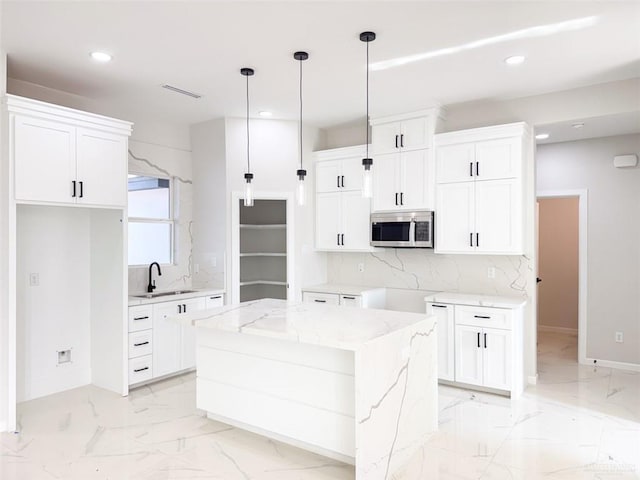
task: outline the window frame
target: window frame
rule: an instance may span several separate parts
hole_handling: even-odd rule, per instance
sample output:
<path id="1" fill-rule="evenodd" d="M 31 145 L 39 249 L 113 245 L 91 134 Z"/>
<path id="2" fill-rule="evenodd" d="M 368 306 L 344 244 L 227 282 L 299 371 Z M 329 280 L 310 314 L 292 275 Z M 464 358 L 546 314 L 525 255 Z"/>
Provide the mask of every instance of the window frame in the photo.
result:
<path id="1" fill-rule="evenodd" d="M 175 202 L 174 204 L 175 195 L 174 186 L 175 184 L 173 176 L 169 176 L 130 170 L 127 175 L 151 177 L 169 181 L 169 219 L 160 219 L 145 217 L 133 217 L 129 216 L 129 207 L 127 199 L 127 215 L 128 223 L 168 224 L 170 227 L 170 256 L 169 263 L 160 263 L 161 266 L 172 266 L 176 265 L 175 261 L 176 255 L 176 233 Z M 128 264 L 128 268 L 147 268 L 149 264 Z M 127 196 L 129 191 L 128 188 L 128 179 L 127 182 Z M 127 243 L 127 250 L 129 247 L 129 237 Z"/>

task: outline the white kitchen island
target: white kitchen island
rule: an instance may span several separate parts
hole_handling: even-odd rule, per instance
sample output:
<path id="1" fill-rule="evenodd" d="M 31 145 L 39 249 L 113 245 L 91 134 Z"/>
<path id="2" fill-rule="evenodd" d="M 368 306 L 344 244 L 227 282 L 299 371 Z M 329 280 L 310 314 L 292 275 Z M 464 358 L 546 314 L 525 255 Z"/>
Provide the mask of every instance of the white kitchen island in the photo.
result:
<path id="1" fill-rule="evenodd" d="M 435 318 L 421 314 L 308 304 L 294 304 L 279 300 L 266 299 L 183 315 L 180 319 L 197 329 L 197 407 L 207 412 L 209 418 L 248 430 L 355 465 L 356 480 L 388 479 L 399 470 L 437 428 L 437 337 Z"/>

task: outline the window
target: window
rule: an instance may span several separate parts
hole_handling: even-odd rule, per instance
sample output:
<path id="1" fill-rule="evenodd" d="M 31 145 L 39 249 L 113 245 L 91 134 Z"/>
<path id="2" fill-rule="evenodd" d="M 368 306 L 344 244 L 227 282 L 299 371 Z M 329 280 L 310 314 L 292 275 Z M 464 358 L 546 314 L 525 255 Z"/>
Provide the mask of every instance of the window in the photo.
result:
<path id="1" fill-rule="evenodd" d="M 153 262 L 164 264 L 172 264 L 174 222 L 173 218 L 172 187 L 172 179 L 145 175 L 129 174 L 128 183 L 128 215 L 129 219 L 128 246 L 128 265 L 147 265 Z"/>

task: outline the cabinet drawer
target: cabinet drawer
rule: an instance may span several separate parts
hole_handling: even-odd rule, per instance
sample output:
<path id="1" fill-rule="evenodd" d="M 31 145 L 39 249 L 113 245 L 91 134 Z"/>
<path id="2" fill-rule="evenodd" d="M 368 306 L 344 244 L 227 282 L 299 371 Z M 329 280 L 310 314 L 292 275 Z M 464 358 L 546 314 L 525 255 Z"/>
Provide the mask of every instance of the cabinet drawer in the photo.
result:
<path id="1" fill-rule="evenodd" d="M 129 335 L 129 345 L 128 350 L 129 354 L 129 358 L 134 358 L 152 354 L 152 329 L 131 333 Z"/>
<path id="2" fill-rule="evenodd" d="M 129 360 L 129 384 L 135 384 L 140 382 L 149 380 L 153 377 L 152 364 L 152 355 L 148 355 L 136 358 Z"/>
<path id="3" fill-rule="evenodd" d="M 223 306 L 224 304 L 224 299 L 222 294 L 218 294 L 214 295 L 208 295 L 205 300 L 205 307 L 206 309 L 210 309 Z"/>
<path id="4" fill-rule="evenodd" d="M 303 301 L 305 302 L 322 304 L 331 305 L 339 305 L 340 301 L 340 296 L 337 294 L 324 293 L 304 292 L 303 295 Z"/>
<path id="5" fill-rule="evenodd" d="M 129 307 L 129 332 L 133 332 L 152 328 L 152 305 L 151 304 L 147 305 L 144 305 L 132 307 Z"/>
<path id="6" fill-rule="evenodd" d="M 362 297 L 359 295 L 340 295 L 339 305 L 346 306 L 361 307 L 362 305 Z"/>
<path id="7" fill-rule="evenodd" d="M 512 312 L 506 309 L 483 307 L 463 306 L 455 305 L 455 325 L 464 325 L 495 328 L 502 329 L 512 329 Z"/>

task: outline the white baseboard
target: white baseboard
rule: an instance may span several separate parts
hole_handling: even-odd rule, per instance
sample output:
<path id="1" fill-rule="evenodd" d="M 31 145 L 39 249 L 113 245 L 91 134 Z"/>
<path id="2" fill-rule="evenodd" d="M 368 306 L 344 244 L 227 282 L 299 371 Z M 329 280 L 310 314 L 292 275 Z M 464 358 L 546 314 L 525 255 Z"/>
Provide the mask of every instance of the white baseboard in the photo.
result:
<path id="1" fill-rule="evenodd" d="M 536 385 L 538 380 L 538 374 L 535 374 L 535 375 L 527 377 L 527 381 L 529 385 Z"/>
<path id="2" fill-rule="evenodd" d="M 538 324 L 538 328 L 537 326 L 538 331 L 545 332 L 561 333 L 577 335 L 578 333 L 578 329 L 576 328 L 569 328 L 563 327 L 549 326 Z"/>
<path id="3" fill-rule="evenodd" d="M 589 358 L 587 358 L 583 361 L 579 362 L 586 365 L 594 365 L 594 361 L 596 361 L 595 365 L 603 367 L 640 372 L 640 364 L 621 362 Z"/>

